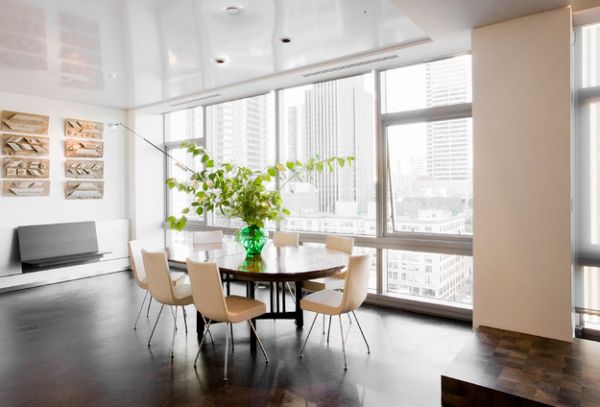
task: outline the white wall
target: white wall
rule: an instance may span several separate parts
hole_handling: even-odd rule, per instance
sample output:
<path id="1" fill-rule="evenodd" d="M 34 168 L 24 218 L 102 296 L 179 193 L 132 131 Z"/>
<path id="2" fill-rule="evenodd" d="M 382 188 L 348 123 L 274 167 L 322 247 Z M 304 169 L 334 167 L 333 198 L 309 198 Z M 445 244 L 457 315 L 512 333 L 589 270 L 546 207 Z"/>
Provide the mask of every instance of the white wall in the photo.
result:
<path id="1" fill-rule="evenodd" d="M 46 197 L 0 197 L 0 275 L 10 274 L 21 271 L 19 265 L 15 263 L 14 252 L 10 249 L 13 238 L 13 229 L 22 225 L 85 221 L 104 221 L 114 231 L 106 230 L 107 234 L 115 233 L 123 239 L 113 250 L 113 256 L 122 256 L 127 236 L 122 236 L 123 221 L 127 222 L 128 217 L 127 188 L 127 136 L 121 129 L 113 131 L 106 128 L 107 122 L 125 122 L 128 114 L 123 110 L 62 101 L 0 91 L 0 110 L 7 110 L 41 114 L 50 116 L 49 130 L 50 146 L 50 194 Z M 65 166 L 63 123 L 64 118 L 74 118 L 105 122 L 104 141 L 104 198 L 100 200 L 66 200 L 64 196 Z"/>
<path id="2" fill-rule="evenodd" d="M 570 56 L 571 22 L 570 9 L 566 8 L 511 20 L 475 29 L 472 34 L 473 69 L 474 175 L 474 325 L 490 326 L 568 341 L 572 340 L 571 307 L 570 209 Z"/>
<path id="3" fill-rule="evenodd" d="M 165 246 L 165 232 L 162 225 L 165 220 L 165 160 L 163 154 L 139 138 L 135 137 L 129 137 L 129 163 L 130 167 L 129 206 L 132 224 L 132 238 L 140 240 L 145 248 L 161 248 Z M 158 114 L 130 111 L 128 118 L 129 126 L 146 139 L 159 146 L 163 144 L 163 116 Z"/>

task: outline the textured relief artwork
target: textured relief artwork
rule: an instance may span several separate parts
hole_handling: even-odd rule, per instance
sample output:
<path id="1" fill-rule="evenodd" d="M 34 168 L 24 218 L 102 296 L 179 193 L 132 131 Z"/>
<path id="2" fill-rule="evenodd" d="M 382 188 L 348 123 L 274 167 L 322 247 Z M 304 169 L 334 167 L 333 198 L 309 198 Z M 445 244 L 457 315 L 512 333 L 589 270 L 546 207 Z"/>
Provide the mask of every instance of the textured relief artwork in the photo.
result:
<path id="1" fill-rule="evenodd" d="M 68 139 L 65 142 L 65 154 L 67 157 L 90 158 L 103 158 L 103 142 L 93 141 L 84 141 Z"/>
<path id="2" fill-rule="evenodd" d="M 2 150 L 5 155 L 22 156 L 47 156 L 49 153 L 49 140 L 47 137 L 6 134 L 1 137 Z"/>
<path id="3" fill-rule="evenodd" d="M 5 157 L 2 161 L 2 173 L 4 178 L 49 178 L 49 159 L 33 159 L 21 158 Z"/>
<path id="4" fill-rule="evenodd" d="M 104 182 L 100 181 L 66 181 L 65 188 L 65 199 L 102 199 L 104 191 Z"/>
<path id="5" fill-rule="evenodd" d="M 48 133 L 49 116 L 7 111 L 2 112 L 2 125 L 1 127 L 2 131 L 11 132 L 47 135 Z"/>
<path id="6" fill-rule="evenodd" d="M 65 164 L 65 176 L 68 178 L 78 178 L 103 179 L 104 165 L 103 161 L 83 160 L 67 160 Z"/>
<path id="7" fill-rule="evenodd" d="M 66 137 L 82 138 L 95 139 L 102 139 L 103 129 L 103 124 L 98 122 L 87 121 L 74 119 L 65 119 L 64 124 L 64 133 Z"/>
<path id="8" fill-rule="evenodd" d="M 28 181 L 6 180 L 3 183 L 3 196 L 24 197 L 49 196 L 50 181 Z"/>

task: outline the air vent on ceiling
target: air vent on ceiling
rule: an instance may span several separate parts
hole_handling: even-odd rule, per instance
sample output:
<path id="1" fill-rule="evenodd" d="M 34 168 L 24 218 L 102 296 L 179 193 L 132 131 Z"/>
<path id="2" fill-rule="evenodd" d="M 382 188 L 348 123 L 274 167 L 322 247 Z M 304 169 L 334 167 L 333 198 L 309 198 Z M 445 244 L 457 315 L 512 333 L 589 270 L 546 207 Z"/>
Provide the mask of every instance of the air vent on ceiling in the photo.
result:
<path id="1" fill-rule="evenodd" d="M 213 94 L 209 95 L 184 101 L 168 105 L 171 107 L 174 107 L 195 103 L 222 96 L 222 94 Z"/>
<path id="2" fill-rule="evenodd" d="M 396 55 L 391 55 L 377 58 L 344 65 L 334 67 L 312 72 L 301 75 L 304 77 L 310 77 L 324 74 L 338 71 L 357 67 L 370 64 L 381 62 L 394 59 L 399 57 Z"/>

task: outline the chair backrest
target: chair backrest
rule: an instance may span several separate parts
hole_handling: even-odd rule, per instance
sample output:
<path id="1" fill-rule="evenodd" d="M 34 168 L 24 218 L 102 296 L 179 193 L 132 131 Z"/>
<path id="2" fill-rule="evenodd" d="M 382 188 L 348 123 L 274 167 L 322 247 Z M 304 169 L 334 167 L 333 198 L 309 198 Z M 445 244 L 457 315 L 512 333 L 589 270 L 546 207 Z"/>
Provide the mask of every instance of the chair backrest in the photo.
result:
<path id="1" fill-rule="evenodd" d="M 137 284 L 141 286 L 146 284 L 146 275 L 143 262 L 142 255 L 142 251 L 141 242 L 138 240 L 133 240 L 128 242 L 130 260 L 133 273 L 135 279 Z"/>
<path id="2" fill-rule="evenodd" d="M 351 256 L 346 274 L 343 297 L 341 307 L 341 311 L 342 313 L 351 311 L 357 309 L 363 303 L 367 296 L 370 271 L 370 258 L 369 254 L 363 255 Z"/>
<path id="3" fill-rule="evenodd" d="M 191 285 L 194 304 L 199 312 L 208 320 L 222 322 L 228 321 L 228 311 L 224 295 L 220 273 L 215 263 L 197 262 L 188 258 L 186 262 Z"/>
<path id="4" fill-rule="evenodd" d="M 299 233 L 293 232 L 288 232 L 274 231 L 273 234 L 273 243 L 276 247 L 293 246 L 299 246 Z"/>
<path id="5" fill-rule="evenodd" d="M 203 231 L 193 232 L 193 244 L 201 244 L 218 243 L 222 243 L 223 239 L 223 230 L 214 230 L 212 231 Z"/>
<path id="6" fill-rule="evenodd" d="M 142 249 L 142 255 L 144 267 L 146 272 L 148 289 L 154 299 L 164 304 L 174 304 L 175 302 L 168 263 L 165 251 L 150 252 Z"/>
<path id="7" fill-rule="evenodd" d="M 335 250 L 343 252 L 351 256 L 353 250 L 354 240 L 353 238 L 344 237 L 332 235 L 328 235 L 326 238 L 326 248 L 331 250 Z"/>

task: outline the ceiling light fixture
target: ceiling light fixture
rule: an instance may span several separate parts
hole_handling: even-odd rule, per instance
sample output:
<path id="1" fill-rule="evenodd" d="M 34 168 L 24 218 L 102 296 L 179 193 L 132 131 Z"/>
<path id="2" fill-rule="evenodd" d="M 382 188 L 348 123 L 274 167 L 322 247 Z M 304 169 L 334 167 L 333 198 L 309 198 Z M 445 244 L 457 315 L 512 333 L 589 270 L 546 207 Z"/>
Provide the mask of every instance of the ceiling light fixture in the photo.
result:
<path id="1" fill-rule="evenodd" d="M 283 37 L 279 40 L 283 43 L 291 43 L 291 38 L 287 37 Z"/>
<path id="2" fill-rule="evenodd" d="M 242 10 L 242 8 L 240 6 L 236 5 L 230 5 L 226 7 L 225 10 L 227 14 L 234 15 L 239 14 Z"/>
<path id="3" fill-rule="evenodd" d="M 215 61 L 215 63 L 220 64 L 224 64 L 226 62 L 224 58 L 217 58 L 213 61 Z"/>

